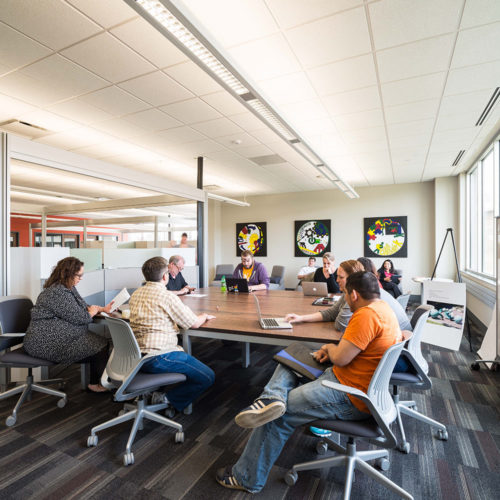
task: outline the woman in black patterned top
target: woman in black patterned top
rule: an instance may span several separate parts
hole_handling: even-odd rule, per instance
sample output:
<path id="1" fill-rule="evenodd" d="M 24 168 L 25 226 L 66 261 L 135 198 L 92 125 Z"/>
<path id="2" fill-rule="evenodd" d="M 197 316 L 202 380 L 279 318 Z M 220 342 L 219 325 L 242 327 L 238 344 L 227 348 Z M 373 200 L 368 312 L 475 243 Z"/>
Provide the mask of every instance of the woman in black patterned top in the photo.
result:
<path id="1" fill-rule="evenodd" d="M 71 364 L 77 362 L 90 362 L 90 383 L 87 388 L 94 392 L 103 392 L 107 390 L 100 383 L 100 379 L 108 358 L 108 343 L 107 339 L 89 331 L 88 326 L 92 321 L 93 316 L 100 312 L 110 312 L 112 302 L 105 307 L 94 305 L 87 305 L 78 292 L 75 287 L 83 277 L 84 269 L 84 263 L 75 257 L 67 257 L 58 262 L 45 284 L 44 288 L 31 312 L 31 321 L 24 339 L 24 349 L 29 355 L 61 364 Z"/>

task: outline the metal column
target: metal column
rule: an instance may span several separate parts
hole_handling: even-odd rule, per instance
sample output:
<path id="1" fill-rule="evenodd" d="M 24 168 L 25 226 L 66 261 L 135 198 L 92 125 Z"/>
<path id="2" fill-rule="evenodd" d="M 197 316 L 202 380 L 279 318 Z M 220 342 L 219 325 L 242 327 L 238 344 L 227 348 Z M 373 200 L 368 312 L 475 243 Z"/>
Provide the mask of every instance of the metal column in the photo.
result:
<path id="1" fill-rule="evenodd" d="M 0 231 L 0 295 L 8 295 L 9 291 L 10 255 L 10 165 L 9 142 L 9 136 L 5 133 L 0 133 L 0 188 L 1 208 Z"/>
<path id="2" fill-rule="evenodd" d="M 205 287 L 204 278 L 204 202 L 197 201 L 197 263 L 199 267 L 199 287 Z M 197 157 L 197 189 L 203 189 L 203 157 Z"/>

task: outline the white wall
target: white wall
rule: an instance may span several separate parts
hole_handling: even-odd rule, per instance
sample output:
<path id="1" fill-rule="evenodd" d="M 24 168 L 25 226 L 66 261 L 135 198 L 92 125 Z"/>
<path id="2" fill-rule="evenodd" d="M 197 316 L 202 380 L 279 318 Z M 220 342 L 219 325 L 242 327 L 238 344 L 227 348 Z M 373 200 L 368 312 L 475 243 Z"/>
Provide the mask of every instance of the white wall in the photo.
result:
<path id="1" fill-rule="evenodd" d="M 215 264 L 237 264 L 235 225 L 240 222 L 267 222 L 268 239 L 267 250 L 269 255 L 258 259 L 271 271 L 273 264 L 286 266 L 285 287 L 295 287 L 297 283 L 296 274 L 299 268 L 307 263 L 307 257 L 299 258 L 294 257 L 294 220 L 318 219 L 332 219 L 332 233 L 333 249 L 337 262 L 363 255 L 363 217 L 408 215 L 408 258 L 393 259 L 396 267 L 404 270 L 403 287 L 413 293 L 420 294 L 420 286 L 411 280 L 412 276 L 430 275 L 434 264 L 435 233 L 434 228 L 434 182 L 421 183 L 362 188 L 357 189 L 360 199 L 350 200 L 337 190 L 315 191 L 252 197 L 246 199 L 252 206 L 242 207 L 226 204 L 221 205 L 220 226 L 212 207 L 211 236 L 220 250 L 220 259 L 211 260 L 210 264 L 212 271 Z M 378 268 L 384 260 L 379 258 L 373 260 Z"/>

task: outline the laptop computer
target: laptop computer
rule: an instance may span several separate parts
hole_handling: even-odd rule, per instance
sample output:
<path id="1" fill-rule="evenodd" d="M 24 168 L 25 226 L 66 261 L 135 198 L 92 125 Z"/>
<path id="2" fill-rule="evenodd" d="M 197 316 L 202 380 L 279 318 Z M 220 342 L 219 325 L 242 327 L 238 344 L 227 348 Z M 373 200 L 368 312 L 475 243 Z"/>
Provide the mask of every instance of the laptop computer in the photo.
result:
<path id="1" fill-rule="evenodd" d="M 228 277 L 227 279 L 226 277 L 226 283 L 227 291 L 230 292 L 236 292 L 236 291 L 240 292 L 249 293 L 248 282 L 246 279 L 242 278 L 233 278 Z"/>
<path id="2" fill-rule="evenodd" d="M 328 296 L 328 290 L 327 283 L 323 282 L 303 282 L 301 285 L 303 290 L 304 296 L 321 296 L 323 297 Z"/>
<path id="3" fill-rule="evenodd" d="M 253 296 L 256 305 L 259 322 L 263 329 L 291 329 L 294 327 L 291 323 L 284 321 L 284 318 L 262 318 L 259 301 L 255 293 Z"/>

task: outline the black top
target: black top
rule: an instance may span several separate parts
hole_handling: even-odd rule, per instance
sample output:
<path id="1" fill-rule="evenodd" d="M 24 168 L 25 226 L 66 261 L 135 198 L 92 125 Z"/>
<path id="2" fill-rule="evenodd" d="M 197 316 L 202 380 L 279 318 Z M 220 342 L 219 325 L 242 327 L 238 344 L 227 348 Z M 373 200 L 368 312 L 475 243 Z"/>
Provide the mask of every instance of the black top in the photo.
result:
<path id="1" fill-rule="evenodd" d="M 186 286 L 188 285 L 181 273 L 180 271 L 176 276 L 174 279 L 170 273 L 169 274 L 169 280 L 167 285 L 166 286 L 167 290 L 174 291 L 178 291 L 182 289 Z"/>
<path id="2" fill-rule="evenodd" d="M 327 280 L 323 273 L 323 268 L 319 267 L 315 272 L 313 282 L 327 282 L 328 293 L 340 293 L 340 289 L 338 284 L 336 280 L 337 280 L 337 269 Z"/>

